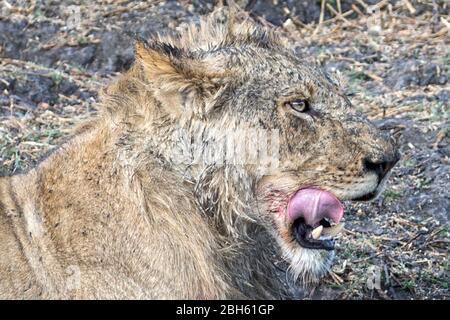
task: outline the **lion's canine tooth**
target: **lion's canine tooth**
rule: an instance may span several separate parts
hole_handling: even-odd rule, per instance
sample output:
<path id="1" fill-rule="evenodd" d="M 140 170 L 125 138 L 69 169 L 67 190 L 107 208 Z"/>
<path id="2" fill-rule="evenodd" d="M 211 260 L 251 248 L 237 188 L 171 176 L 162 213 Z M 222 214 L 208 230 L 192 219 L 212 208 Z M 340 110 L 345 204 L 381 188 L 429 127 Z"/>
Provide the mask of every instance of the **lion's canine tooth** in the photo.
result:
<path id="1" fill-rule="evenodd" d="M 320 225 L 311 232 L 311 235 L 313 239 L 319 239 L 322 233 L 323 227 L 324 226 Z"/>
<path id="2" fill-rule="evenodd" d="M 343 229 L 345 224 L 343 223 L 339 223 L 341 224 L 338 224 L 328 228 L 324 228 L 323 232 L 322 233 L 323 235 L 333 237 L 340 233 Z"/>

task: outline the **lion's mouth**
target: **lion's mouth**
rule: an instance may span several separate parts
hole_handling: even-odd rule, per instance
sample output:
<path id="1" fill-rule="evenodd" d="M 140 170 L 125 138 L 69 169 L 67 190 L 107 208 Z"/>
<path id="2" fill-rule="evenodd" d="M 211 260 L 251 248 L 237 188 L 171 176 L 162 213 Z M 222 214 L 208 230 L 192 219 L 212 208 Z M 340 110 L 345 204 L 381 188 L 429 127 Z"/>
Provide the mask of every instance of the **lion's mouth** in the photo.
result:
<path id="1" fill-rule="evenodd" d="M 327 191 L 315 188 L 305 188 L 298 191 L 290 198 L 288 205 L 288 217 L 292 224 L 292 233 L 294 238 L 300 246 L 309 249 L 334 250 L 334 242 L 333 238 L 344 228 L 340 222 L 343 216 L 343 206 L 339 200 L 331 193 Z"/>

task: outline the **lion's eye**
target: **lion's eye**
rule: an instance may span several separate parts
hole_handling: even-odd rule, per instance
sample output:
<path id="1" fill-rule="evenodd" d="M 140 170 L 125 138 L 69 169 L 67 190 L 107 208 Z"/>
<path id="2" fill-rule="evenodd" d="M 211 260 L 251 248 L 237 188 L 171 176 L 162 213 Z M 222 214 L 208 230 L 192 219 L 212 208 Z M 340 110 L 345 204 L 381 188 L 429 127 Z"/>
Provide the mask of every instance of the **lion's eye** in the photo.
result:
<path id="1" fill-rule="evenodd" d="M 292 101 L 286 102 L 286 106 L 287 106 L 298 112 L 307 112 L 309 109 L 309 103 L 307 100 L 299 99 L 298 100 L 294 100 Z"/>

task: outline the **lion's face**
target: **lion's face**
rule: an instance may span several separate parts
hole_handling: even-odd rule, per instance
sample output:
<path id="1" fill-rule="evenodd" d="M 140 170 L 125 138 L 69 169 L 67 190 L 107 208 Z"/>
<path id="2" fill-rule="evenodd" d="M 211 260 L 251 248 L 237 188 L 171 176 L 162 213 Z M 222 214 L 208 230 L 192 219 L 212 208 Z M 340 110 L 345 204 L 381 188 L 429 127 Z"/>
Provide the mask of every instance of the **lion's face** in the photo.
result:
<path id="1" fill-rule="evenodd" d="M 289 53 L 267 52 L 267 56 L 247 60 L 245 72 L 256 74 L 238 90 L 234 107 L 238 106 L 238 113 L 243 127 L 251 126 L 278 133 L 278 166 L 260 178 L 257 183 L 256 195 L 262 218 L 280 245 L 286 257 L 291 263 L 292 271 L 306 281 L 316 280 L 329 269 L 334 253 L 334 236 L 342 230 L 341 220 L 345 212 L 341 200 L 370 200 L 378 195 L 390 170 L 398 160 L 399 156 L 392 141 L 381 132 L 362 115 L 355 111 L 350 102 L 337 85 L 326 75 L 316 68 L 306 65 Z"/>
<path id="2" fill-rule="evenodd" d="M 362 115 L 355 111 L 339 86 L 320 70 L 303 62 L 270 33 L 248 23 L 225 26 L 213 19 L 197 27 L 193 27 L 179 39 L 161 39 L 149 44 L 137 44 L 136 51 L 140 65 L 151 82 L 157 104 L 164 114 L 154 118 L 158 129 L 166 124 L 181 126 L 188 134 L 182 139 L 163 140 L 153 147 L 165 147 L 166 157 L 172 161 L 179 160 L 195 139 L 201 155 L 210 154 L 210 147 L 222 145 L 224 149 L 213 149 L 212 155 L 222 154 L 228 142 L 241 144 L 252 150 L 252 160 L 260 156 L 267 143 L 274 152 L 269 152 L 276 164 L 267 170 L 265 161 L 248 161 L 242 156 L 235 174 L 226 168 L 237 164 L 234 158 L 242 154 L 236 152 L 198 167 L 191 163 L 179 169 L 185 175 L 188 170 L 195 181 L 203 180 L 199 203 L 209 212 L 223 211 L 215 214 L 224 215 L 252 211 L 278 242 L 295 275 L 303 277 L 305 281 L 317 279 L 327 271 L 334 255 L 333 237 L 342 229 L 340 223 L 344 213 L 342 200 L 369 200 L 378 194 L 390 170 L 398 160 L 399 156 L 392 142 Z M 266 138 L 249 141 L 243 136 L 249 132 L 263 132 Z"/>

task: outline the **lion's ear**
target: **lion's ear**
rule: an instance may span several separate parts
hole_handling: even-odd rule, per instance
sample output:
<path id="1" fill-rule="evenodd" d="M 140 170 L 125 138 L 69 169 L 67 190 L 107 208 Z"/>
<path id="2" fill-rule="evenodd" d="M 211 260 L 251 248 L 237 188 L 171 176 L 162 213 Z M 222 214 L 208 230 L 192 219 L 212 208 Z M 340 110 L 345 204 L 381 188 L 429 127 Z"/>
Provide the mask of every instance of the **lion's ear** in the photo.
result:
<path id="1" fill-rule="evenodd" d="M 160 77 L 167 79 L 172 77 L 179 78 L 183 75 L 182 71 L 177 68 L 182 57 L 182 51 L 169 44 L 156 42 L 151 42 L 151 43 L 140 41 L 136 41 L 135 46 L 135 51 L 136 59 L 142 66 L 147 79 L 156 80 Z"/>
<path id="2" fill-rule="evenodd" d="M 136 61 L 141 65 L 146 79 L 151 82 L 157 98 L 163 103 L 173 104 L 178 99 L 183 101 L 182 108 L 190 110 L 180 110 L 184 112 L 189 111 L 200 114 L 206 113 L 212 110 L 217 104 L 217 99 L 227 86 L 226 85 L 227 72 L 221 69 L 218 62 L 211 60 L 201 60 L 181 49 L 177 48 L 170 44 L 155 41 L 150 43 L 138 41 L 135 45 Z"/>

